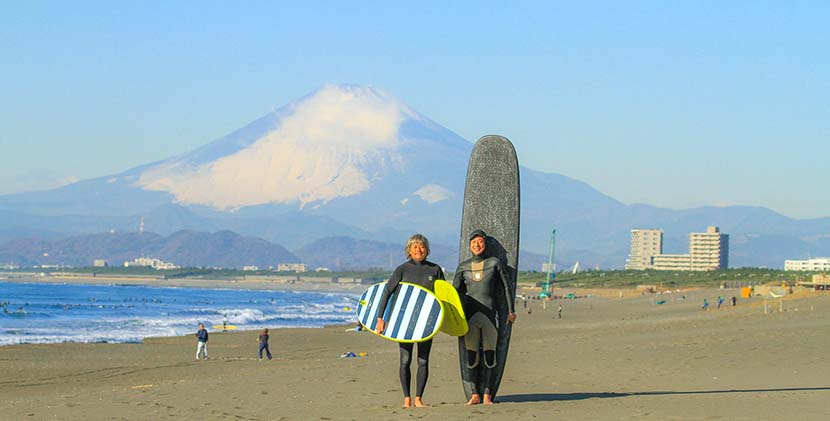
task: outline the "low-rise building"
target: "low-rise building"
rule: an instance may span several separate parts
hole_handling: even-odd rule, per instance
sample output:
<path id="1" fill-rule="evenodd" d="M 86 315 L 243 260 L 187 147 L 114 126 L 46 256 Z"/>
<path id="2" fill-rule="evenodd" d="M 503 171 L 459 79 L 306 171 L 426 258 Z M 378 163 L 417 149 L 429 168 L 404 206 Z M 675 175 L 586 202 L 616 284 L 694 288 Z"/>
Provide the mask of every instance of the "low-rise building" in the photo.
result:
<path id="1" fill-rule="evenodd" d="M 93 267 L 108 267 L 108 263 L 106 260 L 102 259 L 95 259 L 93 262 Z"/>
<path id="2" fill-rule="evenodd" d="M 307 271 L 307 265 L 300 263 L 279 263 L 277 267 L 277 272 L 296 272 L 301 273 Z"/>
<path id="3" fill-rule="evenodd" d="M 785 260 L 785 271 L 830 271 L 830 258 L 812 258 L 805 260 Z"/>
<path id="4" fill-rule="evenodd" d="M 124 267 L 151 267 L 157 270 L 179 269 L 180 267 L 172 263 L 166 262 L 156 258 L 151 258 L 142 257 L 134 259 L 133 261 L 124 261 Z"/>
<path id="5" fill-rule="evenodd" d="M 661 254 L 653 256 L 653 264 L 652 268 L 655 270 L 670 271 L 691 271 L 691 256 L 688 254 Z"/>

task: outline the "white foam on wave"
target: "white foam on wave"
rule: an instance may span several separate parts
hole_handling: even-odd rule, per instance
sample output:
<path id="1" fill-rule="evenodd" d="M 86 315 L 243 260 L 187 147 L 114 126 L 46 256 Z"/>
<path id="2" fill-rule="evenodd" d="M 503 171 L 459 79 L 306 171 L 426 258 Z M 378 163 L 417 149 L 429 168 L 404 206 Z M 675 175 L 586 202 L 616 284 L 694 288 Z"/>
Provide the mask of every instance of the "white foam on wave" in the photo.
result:
<path id="1" fill-rule="evenodd" d="M 225 317 L 229 323 L 237 325 L 242 325 L 264 320 L 267 318 L 261 309 L 242 308 L 236 309 L 230 308 L 232 309 L 220 309 L 213 312 L 218 315 L 220 319 L 220 323 L 223 322 Z"/>
<path id="2" fill-rule="evenodd" d="M 352 322 L 355 318 L 353 311 L 344 311 L 344 307 L 353 307 L 352 299 L 341 294 L 315 294 L 303 296 L 299 294 L 289 301 L 279 298 L 249 300 L 242 297 L 236 299 L 238 305 L 216 307 L 209 304 L 198 307 L 183 306 L 175 304 L 177 298 L 181 304 L 182 297 L 161 299 L 150 304 L 142 304 L 133 311 L 132 306 L 116 305 L 102 306 L 99 317 L 89 313 L 89 309 L 96 306 L 86 302 L 78 303 L 50 305 L 56 311 L 43 315 L 49 319 L 8 318 L 0 329 L 0 346 L 24 343 L 42 344 L 67 342 L 86 343 L 106 342 L 115 343 L 125 343 L 141 342 L 144 338 L 153 337 L 193 335 L 199 323 L 204 323 L 210 331 L 215 331 L 212 326 L 222 324 L 225 320 L 241 329 L 320 327 L 330 324 Z M 86 311 L 78 314 L 77 309 Z"/>

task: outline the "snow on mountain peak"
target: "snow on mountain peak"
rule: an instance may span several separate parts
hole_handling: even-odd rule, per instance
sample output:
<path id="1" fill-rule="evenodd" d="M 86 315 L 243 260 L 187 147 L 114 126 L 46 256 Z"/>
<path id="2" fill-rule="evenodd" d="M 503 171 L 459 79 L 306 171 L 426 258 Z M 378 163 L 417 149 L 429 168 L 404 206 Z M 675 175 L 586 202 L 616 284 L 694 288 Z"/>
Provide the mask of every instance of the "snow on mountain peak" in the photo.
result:
<path id="1" fill-rule="evenodd" d="M 436 203 L 451 198 L 453 195 L 452 191 L 444 187 L 434 184 L 430 184 L 423 186 L 412 194 L 418 196 L 424 201 L 430 204 Z"/>
<path id="2" fill-rule="evenodd" d="M 301 206 L 316 201 L 324 202 L 340 197 L 355 195 L 367 190 L 374 175 L 370 170 L 399 164 L 394 150 L 399 141 L 398 130 L 403 120 L 414 117 L 414 111 L 381 91 L 370 88 L 351 85 L 327 85 L 275 114 L 283 116 L 273 129 L 259 134 L 244 147 L 211 161 L 195 164 L 184 156 L 165 161 L 145 171 L 136 183 L 145 189 L 170 192 L 179 203 L 207 205 L 219 209 L 234 209 L 258 204 L 299 202 Z"/>

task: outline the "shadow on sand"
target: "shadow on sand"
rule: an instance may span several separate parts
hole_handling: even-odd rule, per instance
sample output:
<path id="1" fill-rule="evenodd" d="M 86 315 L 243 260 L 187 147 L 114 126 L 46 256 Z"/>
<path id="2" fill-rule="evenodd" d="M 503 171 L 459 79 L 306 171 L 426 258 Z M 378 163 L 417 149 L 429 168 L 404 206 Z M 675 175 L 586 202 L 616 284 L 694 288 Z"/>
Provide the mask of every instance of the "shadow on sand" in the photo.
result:
<path id="1" fill-rule="evenodd" d="M 497 402 L 503 403 L 508 402 L 522 403 L 529 402 L 564 401 L 591 399 L 596 398 L 620 398 L 634 396 L 686 395 L 736 393 L 782 392 L 819 391 L 829 391 L 830 387 L 807 387 L 805 388 L 785 388 L 751 389 L 709 390 L 687 391 L 655 391 L 633 392 L 596 392 L 574 393 L 549 393 L 527 394 L 503 395 L 497 397 Z"/>

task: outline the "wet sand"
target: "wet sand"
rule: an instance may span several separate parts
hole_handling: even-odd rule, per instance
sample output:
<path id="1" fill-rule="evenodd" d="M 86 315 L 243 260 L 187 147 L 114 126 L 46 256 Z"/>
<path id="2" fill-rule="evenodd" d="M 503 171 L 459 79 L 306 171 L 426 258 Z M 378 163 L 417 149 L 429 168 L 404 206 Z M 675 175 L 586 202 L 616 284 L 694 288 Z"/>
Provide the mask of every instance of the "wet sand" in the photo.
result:
<path id="1" fill-rule="evenodd" d="M 642 296 L 630 292 L 623 298 L 594 295 L 585 299 L 553 301 L 544 310 L 539 301 L 531 301 L 532 314 L 526 314 L 520 302 L 507 367 L 496 405 L 465 407 L 459 379 L 456 339 L 440 334 L 433 345 L 429 383 L 424 398 L 430 408 L 403 409 L 397 372 L 398 346 L 366 332 L 347 332 L 345 325 L 318 329 L 272 329 L 271 349 L 275 360 L 257 360 L 256 332 L 211 333 L 208 361 L 195 361 L 195 337 L 150 338 L 141 344 L 77 344 L 0 346 L 0 419 L 334 419 L 600 419 L 825 419 L 830 410 L 830 293 L 805 293 L 783 299 L 783 312 L 779 312 L 779 300 L 767 300 L 771 311 L 765 315 L 763 298 L 740 299 L 738 306 L 700 311 L 704 296 L 713 304 L 718 295 L 737 296 L 737 290 L 685 291 L 686 300 L 676 301 L 676 295 Z M 342 352 L 369 353 L 363 358 L 340 358 Z M 559 303 L 563 305 L 563 319 L 554 319 Z"/>

